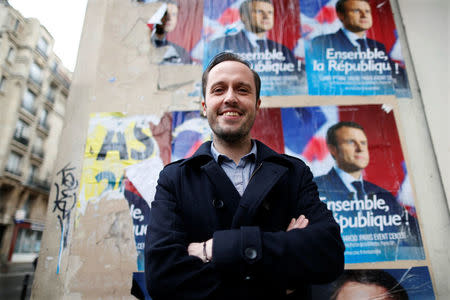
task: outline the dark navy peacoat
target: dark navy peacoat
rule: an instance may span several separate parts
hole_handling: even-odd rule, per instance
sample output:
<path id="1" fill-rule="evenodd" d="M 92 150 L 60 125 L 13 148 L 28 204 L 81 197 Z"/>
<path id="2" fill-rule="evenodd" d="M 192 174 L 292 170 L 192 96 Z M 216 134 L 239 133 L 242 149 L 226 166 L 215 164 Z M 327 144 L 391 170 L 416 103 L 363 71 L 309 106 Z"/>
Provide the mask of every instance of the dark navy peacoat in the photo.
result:
<path id="1" fill-rule="evenodd" d="M 342 273 L 344 266 L 344 246 L 340 234 L 340 230 L 331 213 L 320 200 L 312 174 L 307 166 L 299 159 L 277 153 L 257 140 L 257 156 L 255 170 L 244 193 L 241 197 L 223 170 L 215 161 L 210 152 L 210 142 L 204 143 L 192 157 L 167 165 L 160 174 L 155 198 L 152 204 L 145 251 L 146 266 L 145 270 L 147 287 L 152 299 L 305 299 L 309 297 L 310 285 L 331 282 Z M 187 246 L 192 242 L 201 242 L 213 238 L 213 260 L 206 264 L 199 258 L 188 255 Z M 309 225 L 303 229 L 286 230 L 292 218 L 297 218 L 303 213 L 309 220 Z M 296 290 L 286 298 L 286 289 Z"/>

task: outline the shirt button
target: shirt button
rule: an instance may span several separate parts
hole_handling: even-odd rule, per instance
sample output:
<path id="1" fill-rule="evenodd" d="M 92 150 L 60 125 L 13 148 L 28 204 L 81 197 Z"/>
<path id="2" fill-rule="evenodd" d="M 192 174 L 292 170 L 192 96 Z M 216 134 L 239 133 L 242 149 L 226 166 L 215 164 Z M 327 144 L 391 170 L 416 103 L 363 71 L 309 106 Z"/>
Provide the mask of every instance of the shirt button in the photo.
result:
<path id="1" fill-rule="evenodd" d="M 256 258 L 257 256 L 257 251 L 253 248 L 250 247 L 245 249 L 244 253 L 247 258 L 252 260 Z"/>
<path id="2" fill-rule="evenodd" d="M 221 200 L 213 199 L 212 203 L 215 208 L 222 208 L 224 205 L 223 201 Z"/>

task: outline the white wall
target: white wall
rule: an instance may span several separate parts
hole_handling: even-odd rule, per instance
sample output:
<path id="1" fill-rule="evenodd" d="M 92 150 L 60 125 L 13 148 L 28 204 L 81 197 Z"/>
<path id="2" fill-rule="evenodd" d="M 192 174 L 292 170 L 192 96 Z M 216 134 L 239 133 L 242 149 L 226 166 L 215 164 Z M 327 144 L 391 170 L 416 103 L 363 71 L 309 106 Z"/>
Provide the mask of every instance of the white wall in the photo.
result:
<path id="1" fill-rule="evenodd" d="M 403 51 L 407 58 L 407 67 L 412 89 L 413 99 L 403 99 L 399 100 L 402 124 L 404 130 L 407 149 L 411 163 L 411 169 L 417 196 L 417 205 L 421 220 L 421 228 L 428 252 L 435 289 L 438 299 L 450 299 L 450 291 L 448 275 L 450 271 L 450 244 L 449 240 L 450 232 L 449 198 L 450 194 L 450 153 L 449 88 L 450 84 L 448 75 L 449 65 L 449 0 L 397 0 L 392 6 L 398 5 L 400 13 L 395 16 L 403 44 L 410 48 Z"/>
<path id="2" fill-rule="evenodd" d="M 398 0 L 411 55 L 426 116 L 444 187 L 448 203 L 450 204 L 450 137 L 449 133 L 450 127 L 449 85 L 450 87 L 449 74 L 449 0 Z"/>

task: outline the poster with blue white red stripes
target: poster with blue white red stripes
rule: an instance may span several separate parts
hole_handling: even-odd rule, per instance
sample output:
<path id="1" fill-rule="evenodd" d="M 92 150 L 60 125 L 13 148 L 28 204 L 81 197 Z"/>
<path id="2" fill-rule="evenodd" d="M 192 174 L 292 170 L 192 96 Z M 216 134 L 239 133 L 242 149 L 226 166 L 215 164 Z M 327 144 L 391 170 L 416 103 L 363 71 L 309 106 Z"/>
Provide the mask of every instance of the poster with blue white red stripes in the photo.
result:
<path id="1" fill-rule="evenodd" d="M 300 0 L 300 7 L 302 27 L 301 35 L 305 45 L 306 67 L 308 82 L 308 94 L 313 95 L 395 95 L 399 97 L 411 97 L 409 85 L 400 43 L 389 1 L 381 0 L 372 0 L 368 1 L 356 0 L 339 1 L 335 0 Z"/>
<path id="2" fill-rule="evenodd" d="M 388 105 L 355 105 L 351 106 L 332 106 L 289 108 L 281 108 L 282 113 L 285 153 L 301 158 L 310 166 L 319 191 L 320 199 L 325 202 L 339 224 L 344 242 L 346 246 L 345 257 L 346 263 L 360 263 L 405 260 L 423 260 L 425 256 L 414 202 L 414 198 L 392 110 Z"/>
<path id="3" fill-rule="evenodd" d="M 304 52 L 300 37 L 300 13 L 298 0 L 251 1 L 247 0 L 204 0 L 203 33 L 202 37 L 204 44 L 203 67 L 205 68 L 213 57 L 223 51 L 236 53 L 249 62 L 254 70 L 260 75 L 262 81 L 261 96 L 293 95 L 306 94 L 307 90 L 304 66 Z"/>

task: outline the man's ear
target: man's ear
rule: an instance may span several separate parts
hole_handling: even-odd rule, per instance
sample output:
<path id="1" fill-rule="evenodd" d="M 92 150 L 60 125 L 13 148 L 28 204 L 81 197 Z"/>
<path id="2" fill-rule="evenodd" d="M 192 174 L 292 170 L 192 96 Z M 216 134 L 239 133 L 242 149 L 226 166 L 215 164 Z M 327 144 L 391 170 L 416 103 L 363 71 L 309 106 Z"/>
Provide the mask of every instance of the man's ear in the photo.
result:
<path id="1" fill-rule="evenodd" d="M 336 155 L 337 157 L 338 151 L 338 150 L 336 146 L 329 144 L 327 144 L 327 146 L 329 150 L 330 153 L 335 160 Z"/>
<path id="2" fill-rule="evenodd" d="M 343 21 L 345 17 L 345 15 L 343 13 L 337 12 L 337 16 L 341 22 L 341 23 L 345 23 Z"/>
<path id="3" fill-rule="evenodd" d="M 261 99 L 259 98 L 256 102 L 256 111 L 258 111 L 261 103 Z"/>

